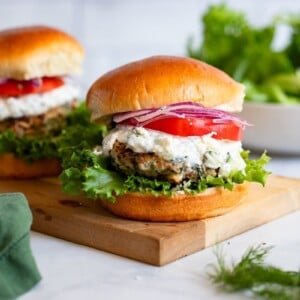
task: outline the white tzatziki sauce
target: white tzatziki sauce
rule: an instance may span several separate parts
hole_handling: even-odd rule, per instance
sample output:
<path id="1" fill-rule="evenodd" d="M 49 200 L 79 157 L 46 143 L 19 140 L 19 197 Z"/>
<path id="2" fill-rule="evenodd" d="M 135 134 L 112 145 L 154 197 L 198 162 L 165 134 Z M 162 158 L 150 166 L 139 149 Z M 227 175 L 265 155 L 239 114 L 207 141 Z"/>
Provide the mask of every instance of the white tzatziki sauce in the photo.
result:
<path id="1" fill-rule="evenodd" d="M 135 152 L 142 153 L 154 153 L 166 160 L 183 160 L 190 166 L 203 164 L 209 168 L 215 169 L 219 168 L 219 176 L 227 176 L 233 171 L 244 170 L 245 163 L 240 154 L 242 150 L 241 142 L 237 141 L 221 140 L 214 139 L 212 133 L 200 137 L 196 136 L 182 137 L 176 136 L 153 130 L 146 129 L 142 127 L 123 126 L 119 126 L 103 139 L 103 154 L 108 156 L 116 140 L 127 145 L 127 147 Z"/>
<path id="2" fill-rule="evenodd" d="M 48 92 L 36 94 L 30 94 L 19 97 L 0 98 L 0 121 L 9 118 L 17 118 L 27 116 L 33 116 L 45 113 L 51 109 L 71 102 L 78 97 L 79 93 L 79 88 L 70 83 L 66 82 L 63 86 L 59 87 Z"/>

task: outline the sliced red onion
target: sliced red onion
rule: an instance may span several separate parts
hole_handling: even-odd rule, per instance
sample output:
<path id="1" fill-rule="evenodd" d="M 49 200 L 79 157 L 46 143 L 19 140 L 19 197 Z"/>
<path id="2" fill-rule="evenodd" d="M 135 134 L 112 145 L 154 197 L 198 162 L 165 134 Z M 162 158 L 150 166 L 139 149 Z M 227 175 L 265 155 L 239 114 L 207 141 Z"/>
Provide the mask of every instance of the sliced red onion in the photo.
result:
<path id="1" fill-rule="evenodd" d="M 118 123 L 122 122 L 131 118 L 135 118 L 142 115 L 147 114 L 155 110 L 156 109 L 144 109 L 140 110 L 121 113 L 114 115 L 113 120 L 114 122 Z"/>
<path id="2" fill-rule="evenodd" d="M 39 86 L 42 84 L 42 78 L 36 78 L 28 80 L 19 80 L 4 78 L 0 78 L 0 84 L 2 84 L 8 82 L 14 82 L 22 84 L 30 84 L 30 85 L 38 87 Z"/>
<path id="3" fill-rule="evenodd" d="M 117 114 L 113 117 L 113 122 L 120 123 L 130 119 L 133 119 L 137 124 L 141 126 L 145 125 L 150 122 L 164 118 L 170 117 L 187 118 L 200 118 L 213 119 L 213 123 L 224 123 L 233 122 L 237 124 L 242 126 L 249 125 L 247 122 L 230 113 L 218 109 L 210 108 L 204 108 L 201 104 L 190 102 L 183 102 L 179 103 L 173 104 L 156 109 L 146 109 L 135 111 L 126 112 Z"/>
<path id="4" fill-rule="evenodd" d="M 43 81 L 42 82 L 42 78 L 36 78 L 32 79 L 24 82 L 28 83 L 27 82 L 33 86 L 37 87 L 41 86 Z"/>
<path id="5" fill-rule="evenodd" d="M 6 83 L 8 79 L 6 78 L 0 78 L 0 84 Z"/>

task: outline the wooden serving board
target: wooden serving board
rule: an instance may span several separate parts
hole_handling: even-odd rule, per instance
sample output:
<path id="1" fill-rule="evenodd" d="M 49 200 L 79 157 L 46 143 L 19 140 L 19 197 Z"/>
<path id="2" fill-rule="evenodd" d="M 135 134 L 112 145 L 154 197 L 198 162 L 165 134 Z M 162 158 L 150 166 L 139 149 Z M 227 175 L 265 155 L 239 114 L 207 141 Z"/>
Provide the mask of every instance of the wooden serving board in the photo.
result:
<path id="1" fill-rule="evenodd" d="M 265 189 L 257 184 L 252 184 L 246 200 L 233 210 L 225 215 L 198 221 L 170 223 L 157 223 L 134 221 L 119 218 L 112 215 L 101 208 L 98 202 L 79 197 L 71 197 L 62 193 L 57 179 L 47 179 L 31 181 L 16 181 L 10 180 L 0 181 L 0 193 L 9 192 L 23 192 L 28 199 L 33 215 L 33 230 L 70 241 L 141 261 L 151 264 L 160 266 L 190 254 L 233 236 L 287 214 L 300 208 L 300 179 L 294 179 L 275 176 L 270 176 Z"/>

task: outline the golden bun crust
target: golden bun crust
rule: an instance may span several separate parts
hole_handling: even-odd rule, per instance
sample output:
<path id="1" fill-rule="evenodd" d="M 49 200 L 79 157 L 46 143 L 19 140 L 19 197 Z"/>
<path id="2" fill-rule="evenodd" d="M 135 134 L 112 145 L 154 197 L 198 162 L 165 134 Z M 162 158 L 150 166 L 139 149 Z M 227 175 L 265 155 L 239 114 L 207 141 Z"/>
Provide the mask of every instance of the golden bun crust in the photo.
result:
<path id="1" fill-rule="evenodd" d="M 162 196 L 156 197 L 149 194 L 135 193 L 129 193 L 118 197 L 115 203 L 102 200 L 101 203 L 107 210 L 118 216 L 136 220 L 165 222 L 174 221 L 186 221 L 204 219 L 209 217 L 213 217 L 224 214 L 231 210 L 243 200 L 248 190 L 248 183 L 236 185 L 232 191 L 222 188 L 208 188 L 205 192 L 194 195 L 181 194 L 177 194 L 172 197 Z"/>
<path id="2" fill-rule="evenodd" d="M 216 107 L 221 106 L 223 110 L 232 111 L 240 111 L 242 107 L 244 92 L 244 86 L 235 81 L 225 73 L 216 68 L 198 60 L 183 57 L 165 56 L 155 56 L 127 64 L 111 71 L 105 74 L 95 81 L 89 90 L 87 96 L 87 107 L 92 111 L 92 121 L 103 117 L 121 112 L 138 110 L 148 108 L 156 108 L 174 103 L 189 101 L 200 103 L 206 107 Z"/>
<path id="3" fill-rule="evenodd" d="M 10 78 L 20 80 L 25 80 L 38 77 L 47 76 L 61 76 L 80 72 L 84 54 L 84 50 L 80 43 L 72 37 L 64 32 L 56 29 L 44 26 L 29 26 L 9 29 L 0 31 L 0 77 L 5 78 Z"/>
<path id="4" fill-rule="evenodd" d="M 21 159 L 16 157 L 12 153 L 4 154 L 0 155 L 0 179 L 26 179 L 44 177 L 56 176 L 60 174 L 62 169 L 59 160 L 55 159 L 42 159 L 34 162 L 30 164 Z"/>

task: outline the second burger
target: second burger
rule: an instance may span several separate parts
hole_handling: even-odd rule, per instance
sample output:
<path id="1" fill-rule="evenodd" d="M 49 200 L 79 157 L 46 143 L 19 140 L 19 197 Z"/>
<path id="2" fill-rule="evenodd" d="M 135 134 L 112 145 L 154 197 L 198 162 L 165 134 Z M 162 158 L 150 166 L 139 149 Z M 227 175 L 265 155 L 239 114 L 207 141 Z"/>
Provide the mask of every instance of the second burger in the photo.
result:
<path id="1" fill-rule="evenodd" d="M 4 30 L 0 32 L 0 178 L 31 178 L 43 176 L 58 175 L 61 170 L 56 141 L 66 125 L 66 118 L 78 104 L 79 96 L 79 87 L 68 77 L 80 72 L 84 54 L 84 50 L 80 43 L 71 36 L 60 30 L 44 26 L 30 26 Z"/>

